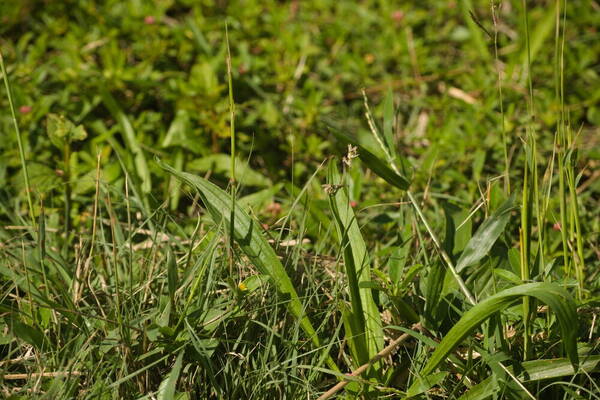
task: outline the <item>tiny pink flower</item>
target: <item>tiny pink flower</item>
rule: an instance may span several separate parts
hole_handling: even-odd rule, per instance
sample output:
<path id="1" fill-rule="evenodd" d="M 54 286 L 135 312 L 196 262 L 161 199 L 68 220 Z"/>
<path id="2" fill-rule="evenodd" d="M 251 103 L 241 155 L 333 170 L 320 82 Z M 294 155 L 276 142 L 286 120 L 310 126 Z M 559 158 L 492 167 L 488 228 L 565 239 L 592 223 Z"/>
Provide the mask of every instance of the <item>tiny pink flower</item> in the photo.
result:
<path id="1" fill-rule="evenodd" d="M 156 20 L 154 16 L 149 15 L 144 18 L 144 23 L 148 25 L 151 25 L 155 23 L 156 21 Z"/>
<path id="2" fill-rule="evenodd" d="M 562 230 L 561 225 L 559 222 L 557 222 L 553 225 L 553 229 L 557 231 L 561 231 Z"/>
<path id="3" fill-rule="evenodd" d="M 28 105 L 22 105 L 24 106 L 20 106 L 19 111 L 22 114 L 27 114 L 31 112 L 32 111 L 32 107 Z"/>
<path id="4" fill-rule="evenodd" d="M 391 15 L 392 19 L 396 22 L 400 22 L 404 19 L 405 13 L 400 10 L 394 10 Z"/>
<path id="5" fill-rule="evenodd" d="M 355 201 L 350 201 L 350 206 L 353 208 L 357 207 L 357 202 Z"/>

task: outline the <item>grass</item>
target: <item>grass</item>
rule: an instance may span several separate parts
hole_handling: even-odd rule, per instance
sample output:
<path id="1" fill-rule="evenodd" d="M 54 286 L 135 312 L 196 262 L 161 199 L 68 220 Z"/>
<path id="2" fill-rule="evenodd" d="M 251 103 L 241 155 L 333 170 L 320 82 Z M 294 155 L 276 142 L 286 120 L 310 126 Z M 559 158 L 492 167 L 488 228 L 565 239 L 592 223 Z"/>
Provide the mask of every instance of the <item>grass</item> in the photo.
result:
<path id="1" fill-rule="evenodd" d="M 398 7 L 388 2 L 191 2 L 81 1 L 43 3 L 28 0 L 0 5 L 0 44 L 4 90 L 0 99 L 0 295 L 0 389 L 4 398 L 92 398 L 179 399 L 210 398 L 454 398 L 598 398 L 599 231 L 598 128 L 600 121 L 597 63 L 599 15 L 596 2 L 538 1 L 444 2 L 428 5 L 410 1 Z"/>

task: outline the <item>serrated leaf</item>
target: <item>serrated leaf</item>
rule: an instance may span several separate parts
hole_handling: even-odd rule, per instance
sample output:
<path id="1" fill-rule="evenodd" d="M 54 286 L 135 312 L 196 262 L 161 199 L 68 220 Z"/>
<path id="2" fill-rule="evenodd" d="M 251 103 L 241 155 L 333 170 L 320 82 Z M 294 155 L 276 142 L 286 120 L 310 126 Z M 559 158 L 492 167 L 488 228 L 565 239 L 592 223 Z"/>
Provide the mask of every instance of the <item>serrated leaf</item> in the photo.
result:
<path id="1" fill-rule="evenodd" d="M 49 139 L 57 148 L 62 149 L 66 141 L 66 138 L 73 125 L 70 121 L 66 120 L 64 116 L 52 113 L 49 113 L 46 118 L 46 127 Z"/>
<path id="2" fill-rule="evenodd" d="M 87 133 L 85 129 L 82 125 L 77 125 L 71 132 L 70 139 L 71 143 L 73 141 L 79 141 L 83 140 L 87 138 Z"/>

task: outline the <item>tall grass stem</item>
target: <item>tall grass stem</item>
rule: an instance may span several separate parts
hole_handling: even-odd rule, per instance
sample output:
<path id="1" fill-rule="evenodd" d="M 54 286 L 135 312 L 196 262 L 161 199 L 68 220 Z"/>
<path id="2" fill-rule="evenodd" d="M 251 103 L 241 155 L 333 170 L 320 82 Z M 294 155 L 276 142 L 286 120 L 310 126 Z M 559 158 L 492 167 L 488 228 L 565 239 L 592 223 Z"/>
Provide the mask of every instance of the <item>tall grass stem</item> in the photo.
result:
<path id="1" fill-rule="evenodd" d="M 17 141 L 21 165 L 23 171 L 26 193 L 31 221 L 33 230 L 35 230 L 36 223 L 35 222 L 34 212 L 29 177 L 25 156 L 22 137 L 18 123 L 12 94 L 12 91 L 1 50 L 0 51 L 0 65 L 6 90 L 13 123 Z"/>

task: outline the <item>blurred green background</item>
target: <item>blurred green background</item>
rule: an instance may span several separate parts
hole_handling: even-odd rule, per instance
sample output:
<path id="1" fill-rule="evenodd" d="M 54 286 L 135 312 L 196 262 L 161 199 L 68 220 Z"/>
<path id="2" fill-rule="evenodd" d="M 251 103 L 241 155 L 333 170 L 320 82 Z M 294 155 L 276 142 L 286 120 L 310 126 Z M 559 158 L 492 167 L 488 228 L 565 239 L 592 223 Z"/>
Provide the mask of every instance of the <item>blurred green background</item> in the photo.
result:
<path id="1" fill-rule="evenodd" d="M 153 160 L 155 156 L 188 172 L 204 173 L 212 169 L 214 178 L 227 182 L 229 138 L 225 28 L 229 26 L 238 145 L 242 159 L 248 159 L 252 170 L 240 178 L 247 187 L 262 187 L 282 179 L 304 180 L 327 155 L 340 153 L 341 148 L 330 138 L 321 121 L 329 117 L 359 137 L 367 128 L 361 91 L 364 87 L 376 117 L 381 116 L 380 104 L 388 88 L 392 88 L 398 109 L 396 129 L 399 150 L 417 166 L 416 186 L 431 183 L 438 192 L 451 191 L 468 202 L 479 196 L 477 182 L 500 174 L 503 161 L 498 73 L 502 83 L 506 130 L 512 166 L 520 162 L 521 140 L 527 120 L 527 60 L 523 31 L 524 10 L 521 1 L 358 1 L 112 1 L 24 1 L 0 3 L 0 41 L 14 91 L 18 118 L 25 140 L 25 150 L 35 191 L 46 195 L 47 207 L 61 207 L 62 197 L 52 198 L 53 190 L 64 186 L 64 172 L 68 168 L 74 199 L 72 214 L 75 219 L 91 204 L 98 153 L 104 180 L 119 187 L 124 185 L 123 167 L 152 203 L 158 203 L 173 187 Z M 595 1 L 570 1 L 567 8 L 564 69 L 565 95 L 571 126 L 578 132 L 587 160 L 597 167 L 600 115 L 599 40 L 600 12 Z M 559 108 L 555 90 L 554 1 L 528 1 L 536 125 L 542 147 L 550 154 Z M 0 191 L 5 204 L 23 199 L 23 182 L 10 113 L 0 115 L 0 182 L 7 182 Z M 88 131 L 86 140 L 72 140 L 65 165 L 65 149 L 51 145 L 46 120 L 47 113 L 59 114 Z M 171 209 L 182 207 L 179 194 L 173 194 Z M 0 105 L 8 111 L 6 96 L 1 95 Z"/>

